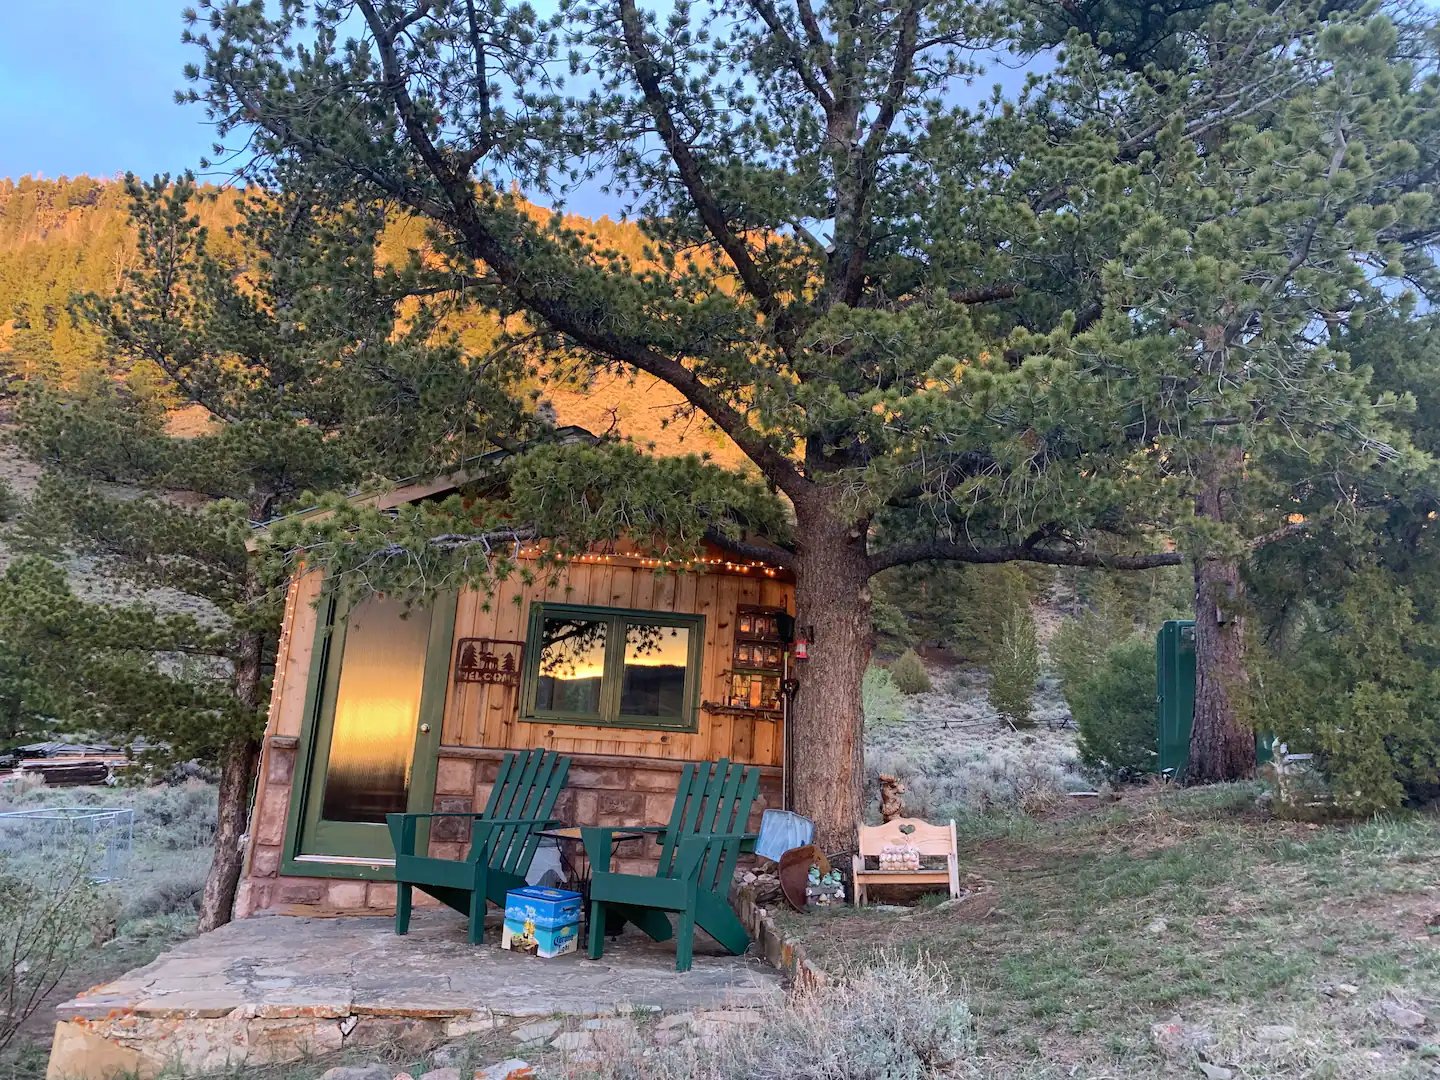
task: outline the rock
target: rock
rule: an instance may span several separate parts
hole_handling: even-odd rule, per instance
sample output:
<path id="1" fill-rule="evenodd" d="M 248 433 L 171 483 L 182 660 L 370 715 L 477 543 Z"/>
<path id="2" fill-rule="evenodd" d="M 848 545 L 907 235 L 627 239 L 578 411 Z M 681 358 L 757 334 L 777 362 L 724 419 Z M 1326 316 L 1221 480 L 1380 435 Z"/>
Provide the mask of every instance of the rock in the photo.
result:
<path id="1" fill-rule="evenodd" d="M 392 1071 L 387 1067 L 378 1063 L 372 1063 L 364 1065 L 332 1067 L 321 1074 L 320 1080 L 392 1080 Z"/>
<path id="2" fill-rule="evenodd" d="M 153 1065 L 145 1061 L 138 1052 L 112 1042 L 75 1023 L 63 1021 L 57 1023 L 45 1080 L 108 1080 L 121 1077 L 151 1077 L 157 1070 Z M 387 1069 L 383 1080 L 390 1080 Z"/>
<path id="3" fill-rule="evenodd" d="M 526 1061 L 519 1059 L 509 1059 L 474 1072 L 474 1080 L 535 1080 L 535 1069 Z"/>
<path id="4" fill-rule="evenodd" d="M 419 1080 L 460 1080 L 460 1073 L 458 1068 L 450 1067 L 434 1069 L 422 1074 Z"/>
<path id="5" fill-rule="evenodd" d="M 1204 1062 L 1200 1062 L 1198 1066 L 1203 1075 L 1210 1080 L 1233 1080 L 1234 1073 L 1232 1069 Z"/>
<path id="6" fill-rule="evenodd" d="M 1168 922 L 1163 918 L 1157 918 L 1148 924 L 1145 928 L 1147 933 L 1158 935 L 1163 934 L 1168 931 Z"/>
<path id="7" fill-rule="evenodd" d="M 462 1042 L 451 1042 L 438 1047 L 430 1056 L 430 1063 L 432 1072 L 458 1068 L 465 1060 L 468 1050 L 467 1046 Z M 446 1078 L 435 1078 L 435 1080 L 446 1080 Z M 425 1073 L 422 1079 L 432 1073 Z"/>
<path id="8" fill-rule="evenodd" d="M 343 1036 L 347 1036 L 354 1030 L 358 1023 L 360 1017 L 353 1015 L 340 1019 L 339 1028 Z"/>
<path id="9" fill-rule="evenodd" d="M 516 1041 L 522 1043 L 538 1042 L 549 1039 L 561 1031 L 564 1025 L 561 1021 L 545 1021 L 528 1024 L 516 1029 L 512 1034 Z"/>
<path id="10" fill-rule="evenodd" d="M 1381 1010 L 1392 1023 L 1405 1028 L 1418 1028 L 1426 1024 L 1427 1018 L 1424 1013 L 1400 1005 L 1392 1001 L 1386 1001 L 1381 1003 Z"/>
<path id="11" fill-rule="evenodd" d="M 657 1030 L 664 1031 L 679 1027 L 692 1027 L 695 1020 L 695 1013 L 687 1011 L 668 1015 L 662 1018 L 657 1025 Z"/>
<path id="12" fill-rule="evenodd" d="M 1158 1049 L 1167 1054 L 1177 1055 L 1208 1044 L 1212 1039 L 1211 1033 L 1203 1029 L 1187 1027 L 1178 1015 L 1151 1025 L 1151 1039 Z"/>
<path id="13" fill-rule="evenodd" d="M 1294 1027 L 1286 1025 L 1263 1025 L 1256 1030 L 1256 1038 L 1263 1042 L 1273 1043 L 1289 1041 L 1295 1037 L 1297 1031 Z"/>
<path id="14" fill-rule="evenodd" d="M 1340 994 L 1347 996 L 1354 996 L 1359 994 L 1359 987 L 1351 984 L 1337 984 L 1334 989 Z"/>
<path id="15" fill-rule="evenodd" d="M 692 1041 L 692 1032 L 689 1026 L 677 1026 L 666 1029 L 657 1030 L 654 1037 L 656 1044 L 662 1046 L 671 1046 Z"/>
<path id="16" fill-rule="evenodd" d="M 593 1031 L 582 1030 L 562 1032 L 549 1043 L 552 1048 L 566 1052 L 573 1052 L 591 1049 L 594 1045 L 594 1036 Z"/>
<path id="17" fill-rule="evenodd" d="M 504 1019 L 488 1014 L 483 1014 L 452 1018 L 446 1025 L 445 1034 L 451 1038 L 457 1038 L 477 1034 L 487 1033 L 506 1026 Z"/>
<path id="18" fill-rule="evenodd" d="M 409 1072 L 400 1072 L 393 1077 L 393 1080 L 416 1080 Z"/>
<path id="19" fill-rule="evenodd" d="M 582 1027 L 585 1031 L 618 1030 L 634 1028 L 632 1021 L 624 1017 L 603 1017 L 589 1019 L 583 1022 Z"/>

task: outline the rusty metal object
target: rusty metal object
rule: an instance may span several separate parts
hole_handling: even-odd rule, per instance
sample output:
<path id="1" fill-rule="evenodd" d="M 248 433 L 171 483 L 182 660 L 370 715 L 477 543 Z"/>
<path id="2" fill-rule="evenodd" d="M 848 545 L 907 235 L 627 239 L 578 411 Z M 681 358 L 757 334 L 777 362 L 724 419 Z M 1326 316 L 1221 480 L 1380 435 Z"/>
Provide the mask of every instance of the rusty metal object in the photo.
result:
<path id="1" fill-rule="evenodd" d="M 464 683 L 479 683 L 514 688 L 519 686 L 525 642 L 516 640 L 477 638 L 463 638 L 458 642 L 454 681 Z"/>
<path id="2" fill-rule="evenodd" d="M 797 911 L 803 913 L 808 910 L 807 890 L 810 868 L 818 867 L 822 876 L 829 873 L 831 868 L 825 853 L 815 844 L 790 849 L 782 854 L 778 866 L 778 876 L 782 893 L 789 904 Z"/>

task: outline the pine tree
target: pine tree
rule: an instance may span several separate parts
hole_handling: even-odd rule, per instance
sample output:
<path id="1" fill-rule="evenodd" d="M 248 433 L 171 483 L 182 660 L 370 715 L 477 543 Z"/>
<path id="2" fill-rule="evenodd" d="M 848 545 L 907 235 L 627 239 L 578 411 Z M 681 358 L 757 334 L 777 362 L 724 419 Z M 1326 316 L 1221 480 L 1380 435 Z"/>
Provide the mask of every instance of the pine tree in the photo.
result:
<path id="1" fill-rule="evenodd" d="M 215 854 L 202 899 L 201 929 L 228 922 L 240 868 L 240 844 L 268 698 L 266 671 L 274 654 L 279 608 L 270 566 L 249 552 L 256 524 L 269 521 L 308 491 L 344 491 L 375 475 L 403 476 L 452 468 L 502 437 L 524 438 L 529 420 L 514 383 L 521 371 L 507 359 L 473 360 L 441 334 L 429 298 L 444 293 L 417 262 L 383 267 L 376 256 L 387 208 L 298 186 L 250 195 L 230 244 L 215 246 L 192 209 L 198 193 L 189 177 L 172 184 L 163 176 L 146 185 L 127 178 L 140 254 L 117 294 L 88 294 L 76 306 L 101 336 L 125 382 L 91 376 L 66 393 L 33 387 L 20 412 L 20 444 L 49 470 L 20 530 L 32 549 L 83 552 L 148 595 L 179 594 L 197 615 L 187 618 L 135 605 L 84 605 L 33 565 L 8 586 L 19 596 L 40 597 L 70 616 L 59 623 L 90 672 L 105 672 L 103 707 L 90 710 L 93 723 L 128 738 L 141 733 L 184 757 L 197 753 L 220 764 L 220 809 Z M 165 405 L 199 406 L 209 425 L 201 435 L 171 435 Z M 205 666 L 188 677 L 154 678 L 167 655 L 188 656 Z M 99 481 L 138 487 L 139 498 L 114 497 Z M 61 654 L 49 670 L 84 687 Z M 133 632 L 96 638 L 94 629 L 127 624 Z M 9 635 L 46 640 L 16 624 Z M 46 602 L 24 608 L 42 620 Z"/>
<path id="2" fill-rule="evenodd" d="M 642 373 L 676 390 L 682 415 L 700 415 L 724 433 L 790 506 L 798 615 L 821 630 L 793 719 L 795 740 L 817 750 L 796 763 L 797 810 L 816 819 L 822 846 L 847 849 L 861 810 L 861 679 L 870 651 L 870 578 L 879 571 L 922 561 L 1031 562 L 1137 569 L 1179 562 L 1165 534 L 1195 556 L 1203 676 L 1191 760 L 1202 779 L 1251 769 L 1227 687 L 1244 679 L 1235 621 L 1215 617 L 1238 604 L 1241 555 L 1286 524 L 1287 499 L 1267 482 L 1266 458 L 1295 452 L 1346 477 L 1393 446 L 1362 378 L 1312 330 L 1389 304 L 1382 273 L 1429 287 L 1437 213 L 1427 189 L 1437 156 L 1435 85 L 1374 11 L 1240 3 L 1166 25 L 1186 32 L 1137 70 L 1116 59 L 1113 34 L 1069 34 L 1055 66 L 1035 75 L 1019 100 L 957 106 L 973 47 L 1033 47 L 1035 20 L 1009 10 L 940 0 L 811 5 L 810 0 L 751 0 L 720 12 L 680 3 L 662 17 L 627 0 L 574 0 L 545 22 L 527 5 L 358 0 L 352 9 L 296 1 L 275 10 L 205 0 L 187 31 L 202 55 L 189 73 L 222 134 L 253 141 L 249 178 L 263 185 L 274 168 L 310 168 L 333 190 L 392 199 L 427 220 L 441 258 L 475 300 L 523 323 L 536 361 Z M 650 238 L 653 257 L 637 264 L 556 219 L 538 221 L 512 189 L 551 199 L 593 176 L 624 197 Z M 566 59 L 594 90 L 574 95 L 559 80 Z M 679 489 L 665 462 L 649 462 L 655 492 Z"/>
<path id="3" fill-rule="evenodd" d="M 1007 613 L 1002 624 L 990 668 L 992 677 L 989 689 L 989 700 L 1000 716 L 1014 728 L 1032 727 L 1033 695 L 1040 672 L 1040 654 L 1034 618 L 1028 606 L 1016 606 Z"/>

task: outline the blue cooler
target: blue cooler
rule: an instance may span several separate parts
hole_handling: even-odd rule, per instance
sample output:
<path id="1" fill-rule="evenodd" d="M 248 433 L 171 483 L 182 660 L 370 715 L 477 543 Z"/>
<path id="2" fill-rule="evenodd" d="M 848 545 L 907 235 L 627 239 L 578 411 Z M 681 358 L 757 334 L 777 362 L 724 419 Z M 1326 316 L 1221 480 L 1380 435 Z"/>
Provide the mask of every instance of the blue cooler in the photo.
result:
<path id="1" fill-rule="evenodd" d="M 514 951 L 532 952 L 541 957 L 548 958 L 577 950 L 583 896 L 577 892 L 532 886 L 507 892 L 501 948 Z"/>

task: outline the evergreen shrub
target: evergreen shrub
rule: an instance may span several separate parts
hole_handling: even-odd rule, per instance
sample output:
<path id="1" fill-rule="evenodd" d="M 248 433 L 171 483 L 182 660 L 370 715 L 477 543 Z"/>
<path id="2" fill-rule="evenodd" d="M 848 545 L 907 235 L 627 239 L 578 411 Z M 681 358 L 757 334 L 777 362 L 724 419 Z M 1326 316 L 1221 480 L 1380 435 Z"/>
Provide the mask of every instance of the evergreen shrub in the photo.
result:
<path id="1" fill-rule="evenodd" d="M 1440 638 L 1428 620 L 1418 617 L 1410 592 L 1381 570 L 1359 574 L 1332 611 L 1312 617 L 1289 654 L 1255 665 L 1256 725 L 1273 731 L 1292 753 L 1311 752 L 1331 785 L 1338 807 L 1357 813 L 1371 813 L 1432 800 L 1440 794 Z"/>
<path id="2" fill-rule="evenodd" d="M 1071 666 L 1071 677 L 1062 688 L 1079 731 L 1078 747 L 1083 765 L 1120 780 L 1156 770 L 1158 733 L 1155 709 L 1156 679 L 1154 646 L 1146 637 L 1138 634 L 1124 638 L 1100 652 L 1088 665 L 1081 665 L 1073 652 L 1067 661 Z"/>
<path id="3" fill-rule="evenodd" d="M 873 665 L 866 669 L 862 684 L 862 705 L 867 731 L 897 722 L 903 718 L 902 695 L 889 670 Z"/>
<path id="4" fill-rule="evenodd" d="M 990 666 L 992 678 L 989 690 L 990 703 L 1001 716 L 1016 728 L 1032 727 L 1033 694 L 1040 671 L 1040 656 L 1035 624 L 1028 606 L 1014 606 L 1006 615 L 1001 625 L 999 639 L 993 652 Z"/>
<path id="5" fill-rule="evenodd" d="M 932 689 L 932 683 L 921 659 L 913 649 L 907 649 L 890 666 L 889 673 L 894 684 L 901 693 L 911 695 L 927 692 Z"/>

